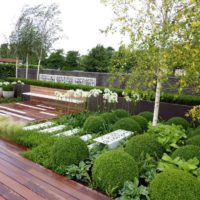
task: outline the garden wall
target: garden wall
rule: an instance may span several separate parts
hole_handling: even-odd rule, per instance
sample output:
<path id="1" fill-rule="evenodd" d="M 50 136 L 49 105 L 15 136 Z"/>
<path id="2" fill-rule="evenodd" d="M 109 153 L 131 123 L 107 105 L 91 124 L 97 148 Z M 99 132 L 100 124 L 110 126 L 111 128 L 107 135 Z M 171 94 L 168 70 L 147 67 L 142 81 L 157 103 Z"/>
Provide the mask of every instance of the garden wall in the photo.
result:
<path id="1" fill-rule="evenodd" d="M 96 78 L 96 82 L 97 86 L 102 86 L 106 87 L 109 86 L 109 80 L 110 74 L 108 73 L 92 72 L 74 71 L 63 71 L 51 69 L 41 69 L 40 72 L 42 74 L 58 75 L 71 76 L 83 77 Z M 177 78 L 175 77 L 169 77 L 169 81 L 163 87 L 163 92 L 168 93 L 176 93 L 178 89 L 170 87 L 173 86 L 174 86 L 177 80 Z M 36 79 L 37 75 L 37 69 L 30 68 L 29 71 L 28 78 L 32 79 Z M 20 78 L 25 78 L 25 68 L 19 68 L 18 70 L 18 74 Z M 192 93 L 192 92 L 191 88 L 185 88 L 183 92 L 184 94 L 188 94 L 191 95 Z M 113 84 L 113 87 L 119 88 L 119 83 L 117 79 Z"/>

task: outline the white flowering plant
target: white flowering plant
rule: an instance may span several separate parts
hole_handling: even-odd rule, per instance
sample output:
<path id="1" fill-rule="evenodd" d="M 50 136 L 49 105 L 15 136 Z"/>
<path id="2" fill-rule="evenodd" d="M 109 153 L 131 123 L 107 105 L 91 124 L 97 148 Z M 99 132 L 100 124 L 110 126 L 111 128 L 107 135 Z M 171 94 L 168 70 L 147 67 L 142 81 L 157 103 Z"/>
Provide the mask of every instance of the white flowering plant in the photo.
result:
<path id="1" fill-rule="evenodd" d="M 89 91 L 88 97 L 98 97 L 101 93 L 102 95 L 102 90 L 98 89 L 93 89 Z"/>
<path id="2" fill-rule="evenodd" d="M 0 87 L 4 88 L 3 89 L 3 91 L 13 91 L 15 87 L 17 84 L 21 84 L 24 85 L 24 83 L 20 81 L 19 83 L 19 81 L 15 82 L 17 81 L 11 82 L 3 81 L 5 82 L 1 82 Z"/>

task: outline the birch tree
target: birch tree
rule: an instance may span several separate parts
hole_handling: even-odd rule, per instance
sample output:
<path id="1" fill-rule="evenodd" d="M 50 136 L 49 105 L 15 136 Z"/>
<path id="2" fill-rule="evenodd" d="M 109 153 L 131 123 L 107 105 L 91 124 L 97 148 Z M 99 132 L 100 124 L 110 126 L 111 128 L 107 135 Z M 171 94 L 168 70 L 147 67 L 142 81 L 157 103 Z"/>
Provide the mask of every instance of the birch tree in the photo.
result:
<path id="1" fill-rule="evenodd" d="M 156 88 L 154 108 L 153 125 L 155 126 L 158 121 L 160 99 L 163 83 L 167 81 L 168 76 L 172 74 L 174 65 L 178 60 L 183 66 L 186 62 L 182 62 L 185 54 L 185 48 L 179 48 L 183 45 L 184 47 L 191 43 L 192 43 L 193 37 L 189 37 L 190 33 L 190 26 L 189 22 L 197 16 L 194 11 L 199 5 L 199 1 L 195 0 L 102 0 L 103 3 L 112 7 L 115 17 L 111 23 L 105 31 L 118 31 L 123 34 L 130 37 L 130 45 L 137 58 L 137 65 L 133 67 L 127 83 L 127 88 L 135 88 L 139 90 L 146 88 Z M 186 57 L 189 59 L 187 63 L 191 63 L 186 68 L 190 69 L 192 63 L 197 67 L 198 62 L 194 63 L 191 58 Z M 121 74 L 123 70 L 119 70 Z M 174 54 L 171 52 L 177 52 Z M 193 47 L 190 46 L 189 49 Z"/>

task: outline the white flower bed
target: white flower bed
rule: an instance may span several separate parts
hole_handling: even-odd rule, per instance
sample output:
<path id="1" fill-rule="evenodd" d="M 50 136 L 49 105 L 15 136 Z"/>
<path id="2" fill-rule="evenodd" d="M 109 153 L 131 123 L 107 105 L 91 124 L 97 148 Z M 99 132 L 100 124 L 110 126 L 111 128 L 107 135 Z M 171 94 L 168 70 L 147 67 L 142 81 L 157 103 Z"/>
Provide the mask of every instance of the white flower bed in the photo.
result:
<path id="1" fill-rule="evenodd" d="M 109 149 L 112 149 L 117 147 L 121 141 L 133 134 L 133 132 L 128 131 L 119 129 L 115 131 L 102 136 L 95 139 L 93 140 L 99 143 L 103 143 L 102 144 L 108 145 Z"/>
<path id="2" fill-rule="evenodd" d="M 49 128 L 38 131 L 41 133 L 51 133 L 63 130 L 65 127 L 64 125 L 58 125 L 60 126 L 56 126 Z"/>
<path id="3" fill-rule="evenodd" d="M 55 136 L 69 136 L 77 134 L 80 132 L 80 129 L 76 128 L 76 129 L 69 130 L 61 133 L 56 134 Z"/>
<path id="4" fill-rule="evenodd" d="M 54 125 L 54 123 L 52 122 L 44 122 L 46 123 L 42 123 L 34 125 L 24 127 L 23 130 L 36 130 L 49 127 Z"/>

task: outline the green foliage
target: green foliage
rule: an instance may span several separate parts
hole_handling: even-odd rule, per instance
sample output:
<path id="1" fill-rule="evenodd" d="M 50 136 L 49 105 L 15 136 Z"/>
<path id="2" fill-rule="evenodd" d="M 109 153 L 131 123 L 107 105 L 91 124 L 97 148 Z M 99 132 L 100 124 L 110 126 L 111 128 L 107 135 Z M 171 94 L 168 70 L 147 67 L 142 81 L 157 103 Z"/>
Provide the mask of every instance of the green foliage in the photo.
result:
<path id="1" fill-rule="evenodd" d="M 3 103 L 9 103 L 14 102 L 18 102 L 22 101 L 22 98 L 20 97 L 16 98 L 0 98 L 0 104 Z"/>
<path id="2" fill-rule="evenodd" d="M 200 134 L 200 127 L 197 128 L 191 132 L 190 132 L 188 136 L 190 137 L 199 136 Z"/>
<path id="3" fill-rule="evenodd" d="M 54 168 L 65 167 L 74 164 L 80 164 L 78 163 L 88 158 L 89 154 L 88 149 L 86 143 L 79 138 L 75 136 L 69 136 L 67 137 L 60 137 L 54 144 L 52 148 L 52 156 L 51 154 L 52 162 Z"/>
<path id="4" fill-rule="evenodd" d="M 121 118 L 129 117 L 130 113 L 129 115 L 129 112 L 123 109 L 117 109 L 112 112 L 114 113 L 116 117 Z"/>
<path id="5" fill-rule="evenodd" d="M 166 154 L 164 154 L 161 160 L 158 164 L 158 170 L 163 171 L 165 171 L 171 169 L 179 169 L 184 171 L 190 173 L 200 179 L 200 172 L 199 163 L 200 163 L 198 159 L 196 158 L 190 159 L 186 161 L 185 160 L 180 158 L 181 157 L 175 157 L 177 158 L 173 159 L 169 156 Z"/>
<path id="6" fill-rule="evenodd" d="M 68 51 L 66 56 L 65 63 L 66 61 L 66 66 L 69 66 L 74 68 L 75 70 L 78 66 L 79 68 L 80 59 L 80 55 L 78 51 Z"/>
<path id="7" fill-rule="evenodd" d="M 180 141 L 185 138 L 186 138 L 186 136 L 185 132 L 182 128 L 182 127 L 177 126 L 173 124 L 172 125 L 168 125 L 162 124 L 161 123 L 154 126 L 150 125 L 148 130 L 147 132 L 155 138 L 157 139 L 157 140 L 163 147 L 166 151 L 171 152 L 174 148 L 178 148 L 178 144 L 182 142 Z"/>
<path id="8" fill-rule="evenodd" d="M 14 85 L 10 83 L 11 84 L 3 85 L 2 87 L 4 92 L 5 91 L 14 91 L 15 85 Z"/>
<path id="9" fill-rule="evenodd" d="M 125 150 L 128 153 L 139 163 L 140 162 L 145 158 L 147 154 L 155 158 L 159 158 L 161 157 L 163 153 L 163 149 L 161 145 L 158 143 L 156 139 L 155 139 L 151 136 L 147 134 L 142 134 L 144 135 L 138 135 L 134 136 L 126 143 Z"/>
<path id="10" fill-rule="evenodd" d="M 154 180 L 151 182 L 150 187 L 150 195 L 151 199 L 156 200 L 199 200 L 200 198 L 200 182 L 194 177 L 186 172 L 179 170 L 170 169 L 156 176 Z"/>
<path id="11" fill-rule="evenodd" d="M 52 53 L 50 55 L 47 59 L 43 61 L 43 65 L 48 68 L 58 69 L 62 69 L 65 65 L 65 58 L 63 54 L 63 50 L 59 49 Z"/>
<path id="12" fill-rule="evenodd" d="M 0 79 L 6 79 L 8 77 L 15 77 L 15 65 L 11 64 L 0 64 Z"/>
<path id="13" fill-rule="evenodd" d="M 121 195 L 119 199 L 120 200 L 141 200 L 141 197 L 146 197 L 147 200 L 150 200 L 148 195 L 148 191 L 147 188 L 141 185 L 140 187 L 139 185 L 139 181 L 136 177 L 134 180 L 134 182 L 130 181 L 127 181 L 125 182 L 123 187 L 121 191 L 120 190 L 120 195 Z"/>
<path id="14" fill-rule="evenodd" d="M 200 147 L 192 145 L 187 145 L 182 147 L 181 147 L 175 150 L 172 154 L 172 158 L 180 157 L 182 159 L 187 160 L 191 159 L 195 157 L 200 161 Z"/>
<path id="15" fill-rule="evenodd" d="M 139 113 L 139 115 L 145 118 L 148 122 L 153 120 L 153 113 L 151 112 L 146 111 Z"/>
<path id="16" fill-rule="evenodd" d="M 71 179 L 72 179 L 88 183 L 91 183 L 91 179 L 88 173 L 88 172 L 90 169 L 91 165 L 88 165 L 84 162 L 82 161 L 78 164 L 80 165 L 73 165 L 75 164 L 67 166 L 66 171 L 66 175 Z"/>
<path id="17" fill-rule="evenodd" d="M 83 131 L 87 132 L 85 133 L 93 134 L 102 133 L 105 129 L 105 122 L 103 118 L 99 116 L 90 116 L 92 117 L 88 117 L 85 122 L 83 126 Z"/>
<path id="18" fill-rule="evenodd" d="M 181 126 L 185 129 L 187 129 L 190 125 L 188 121 L 181 117 L 174 117 L 170 118 L 167 122 L 167 124 L 172 125 L 170 124 L 179 125 Z"/>
<path id="19" fill-rule="evenodd" d="M 196 135 L 196 136 L 189 138 L 186 142 L 186 144 L 191 145 L 199 146 L 200 148 L 200 135 Z"/>
<path id="20" fill-rule="evenodd" d="M 108 70 L 109 62 L 112 55 L 112 53 L 113 49 L 108 47 L 109 48 L 105 48 L 101 45 L 97 45 L 96 47 L 91 49 L 88 54 L 89 55 L 84 56 L 81 61 L 81 67 L 83 67 L 86 71 L 95 72 L 107 72 Z"/>
<path id="21" fill-rule="evenodd" d="M 143 131 L 145 131 L 146 130 L 148 126 L 148 122 L 147 119 L 139 115 L 135 115 L 131 117 L 131 118 L 137 122 L 139 124 Z"/>
<path id="22" fill-rule="evenodd" d="M 118 119 L 114 113 L 108 112 L 104 112 L 106 113 L 102 113 L 100 116 L 103 118 L 107 125 L 109 125 L 115 123 Z"/>
<path id="23" fill-rule="evenodd" d="M 118 189 L 122 188 L 125 181 L 134 181 L 135 176 L 137 179 L 138 175 L 138 168 L 137 164 L 133 158 L 128 154 L 122 151 L 118 150 L 113 150 L 115 151 L 110 151 L 105 153 L 100 156 L 95 160 L 94 165 L 92 169 L 92 179 L 94 183 L 97 187 L 111 196 L 115 196 L 116 193 Z"/>
<path id="24" fill-rule="evenodd" d="M 88 91 L 94 89 L 94 87 L 93 86 L 89 86 L 77 84 L 62 83 L 58 83 L 47 81 L 41 81 L 32 79 L 16 78 L 12 78 L 8 75 L 7 75 L 3 78 L 5 79 L 6 77 L 8 81 L 15 81 L 20 80 L 26 84 L 31 85 L 46 87 L 52 88 L 63 89 L 81 89 L 85 91 Z M 185 95 L 179 95 L 179 96 L 172 94 L 162 93 L 161 96 L 162 102 L 174 103 L 178 104 L 191 105 L 195 105 L 200 104 L 200 98 L 199 96 Z M 140 95 L 141 95 L 143 100 L 149 100 L 154 101 L 155 95 L 156 94 L 152 93 L 141 92 Z M 120 96 L 122 96 L 123 89 L 115 88 L 111 88 L 109 89 L 113 92 L 115 92 Z M 95 88 L 104 91 L 105 87 L 96 86 Z M 14 70 L 14 65 L 13 68 Z M 0 69 L 1 71 L 1 66 Z M 1 72 L 0 74 L 1 76 Z"/>
<path id="25" fill-rule="evenodd" d="M 112 127 L 113 130 L 116 130 L 121 129 L 134 132 L 135 134 L 143 132 L 142 131 L 142 130 L 139 124 L 131 118 L 130 117 L 126 117 L 124 118 L 123 118 L 117 121 Z"/>

